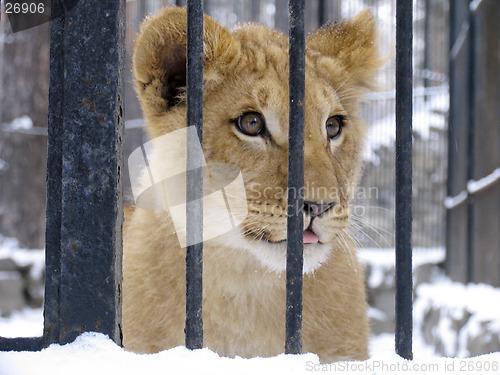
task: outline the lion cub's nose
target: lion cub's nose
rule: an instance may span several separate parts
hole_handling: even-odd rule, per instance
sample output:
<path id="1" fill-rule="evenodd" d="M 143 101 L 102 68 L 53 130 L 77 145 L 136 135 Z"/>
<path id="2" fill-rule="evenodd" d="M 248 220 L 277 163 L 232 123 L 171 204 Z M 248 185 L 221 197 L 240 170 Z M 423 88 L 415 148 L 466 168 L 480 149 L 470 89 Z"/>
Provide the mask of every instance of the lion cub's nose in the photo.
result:
<path id="1" fill-rule="evenodd" d="M 315 217 L 319 217 L 325 212 L 334 206 L 335 202 L 325 203 L 319 203 L 307 201 L 304 201 L 304 212 L 308 214 L 313 218 Z"/>

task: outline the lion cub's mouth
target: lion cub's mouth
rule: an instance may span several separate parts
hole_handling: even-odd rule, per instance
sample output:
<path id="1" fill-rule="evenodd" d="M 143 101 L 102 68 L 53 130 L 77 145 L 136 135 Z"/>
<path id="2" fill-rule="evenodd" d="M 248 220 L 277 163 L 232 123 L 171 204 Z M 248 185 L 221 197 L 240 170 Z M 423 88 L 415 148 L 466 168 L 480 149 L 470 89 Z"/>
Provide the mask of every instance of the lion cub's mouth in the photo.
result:
<path id="1" fill-rule="evenodd" d="M 303 244 L 322 244 L 319 237 L 314 231 L 312 228 L 312 223 L 308 227 L 308 228 L 303 231 Z M 259 240 L 273 244 L 283 243 L 287 242 L 287 238 L 282 239 L 278 240 L 273 240 L 269 238 L 263 237 Z"/>
<path id="2" fill-rule="evenodd" d="M 306 244 L 316 244 L 320 242 L 319 239 L 319 238 L 316 234 L 312 229 L 306 229 L 303 233 L 303 243 Z"/>
<path id="3" fill-rule="evenodd" d="M 270 270 L 277 272 L 282 272 L 286 270 L 287 237 L 270 238 L 266 236 L 261 236 L 257 238 L 247 233 L 243 237 L 245 240 L 238 242 L 241 247 L 250 253 L 265 267 Z M 320 236 L 318 236 L 310 225 L 303 232 L 304 251 L 303 256 L 304 261 L 303 270 L 304 273 L 309 273 L 314 271 L 326 261 L 331 251 L 331 246 L 320 241 Z"/>

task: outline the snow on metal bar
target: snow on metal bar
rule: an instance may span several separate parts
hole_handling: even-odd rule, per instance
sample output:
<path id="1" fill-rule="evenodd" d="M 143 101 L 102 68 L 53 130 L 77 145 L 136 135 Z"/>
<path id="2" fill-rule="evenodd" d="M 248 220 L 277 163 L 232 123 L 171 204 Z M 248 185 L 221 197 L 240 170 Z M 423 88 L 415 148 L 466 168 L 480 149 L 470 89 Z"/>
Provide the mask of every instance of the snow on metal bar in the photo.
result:
<path id="1" fill-rule="evenodd" d="M 479 180 L 471 180 L 467 182 L 467 190 L 462 191 L 455 196 L 451 197 L 446 197 L 444 201 L 444 205 L 446 209 L 452 209 L 464 203 L 469 195 L 472 195 L 482 191 L 492 186 L 500 181 L 500 168 L 496 168 L 493 172 Z"/>
<path id="2" fill-rule="evenodd" d="M 476 12 L 480 5 L 481 5 L 482 1 L 483 0 L 473 0 L 470 4 L 470 8 L 471 12 Z"/>
<path id="3" fill-rule="evenodd" d="M 462 204 L 467 201 L 468 194 L 466 191 L 462 191 L 457 195 L 453 197 L 446 197 L 444 201 L 444 205 L 446 209 L 452 209 Z"/>
<path id="4" fill-rule="evenodd" d="M 472 180 L 467 183 L 467 189 L 469 193 L 470 194 L 474 194 L 483 190 L 493 185 L 499 181 L 500 181 L 500 168 L 497 168 L 490 174 L 484 177 L 479 180 Z"/>
<path id="5" fill-rule="evenodd" d="M 290 63 L 289 77 L 290 91 L 288 163 L 288 210 L 287 233 L 286 294 L 286 329 L 285 352 L 289 354 L 299 354 L 302 349 L 302 299 L 303 269 L 303 198 L 302 194 L 304 182 L 304 112 L 305 74 L 305 46 L 304 23 L 304 0 L 290 0 L 289 5 L 290 45 L 289 55 Z"/>

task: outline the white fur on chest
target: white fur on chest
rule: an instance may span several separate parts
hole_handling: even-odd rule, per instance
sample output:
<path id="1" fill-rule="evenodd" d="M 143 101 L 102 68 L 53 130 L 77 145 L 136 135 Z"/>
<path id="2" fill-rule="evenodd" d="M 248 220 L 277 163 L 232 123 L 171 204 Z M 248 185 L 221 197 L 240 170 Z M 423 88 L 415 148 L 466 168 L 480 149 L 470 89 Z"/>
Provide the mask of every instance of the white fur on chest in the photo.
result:
<path id="1" fill-rule="evenodd" d="M 249 253 L 264 267 L 271 271 L 279 273 L 286 271 L 286 258 L 287 242 L 273 243 L 258 240 L 252 241 L 243 236 L 238 228 L 231 231 L 215 240 L 223 245 Z M 303 273 L 305 274 L 314 272 L 317 269 L 326 261 L 331 253 L 331 245 L 327 244 L 304 244 L 304 256 Z"/>

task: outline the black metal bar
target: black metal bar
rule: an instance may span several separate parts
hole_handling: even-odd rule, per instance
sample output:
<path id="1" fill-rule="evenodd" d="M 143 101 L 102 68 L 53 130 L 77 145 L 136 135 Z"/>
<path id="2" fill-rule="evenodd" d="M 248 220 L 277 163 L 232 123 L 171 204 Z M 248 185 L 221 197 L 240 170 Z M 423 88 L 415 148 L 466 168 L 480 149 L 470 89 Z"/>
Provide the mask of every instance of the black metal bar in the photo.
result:
<path id="1" fill-rule="evenodd" d="M 48 167 L 49 197 L 47 204 L 47 270 L 49 275 L 47 287 L 45 333 L 47 342 L 68 343 L 84 331 L 96 331 L 108 334 L 116 343 L 121 343 L 121 243 L 122 209 L 121 186 L 123 122 L 121 75 L 124 57 L 124 37 L 125 1 L 105 2 L 82 0 L 69 12 L 64 11 L 62 18 L 54 23 L 52 32 L 51 79 L 51 94 L 49 100 L 49 154 Z M 65 9 L 62 0 L 54 5 Z"/>
<path id="2" fill-rule="evenodd" d="M 469 20 L 469 0 L 456 0 L 450 2 L 450 50 L 449 79 L 450 105 L 448 125 L 448 163 L 447 196 L 452 197 L 466 190 L 467 178 L 467 170 L 462 165 L 467 165 L 469 158 L 467 141 L 468 123 L 471 109 L 468 102 L 469 93 L 467 89 L 468 81 L 469 45 L 470 41 L 469 36 L 470 29 Z M 445 268 L 448 275 L 456 281 L 467 282 L 467 270 L 468 264 L 467 259 L 468 237 L 469 233 L 467 229 L 467 206 L 461 207 L 460 205 L 446 210 L 446 255 Z"/>
<path id="3" fill-rule="evenodd" d="M 412 359 L 412 246 L 411 242 L 412 236 L 412 78 L 413 74 L 412 59 L 413 15 L 412 0 L 397 0 L 396 7 L 396 167 L 396 287 L 396 329 L 395 340 L 397 354 L 406 359 Z"/>
<path id="4" fill-rule="evenodd" d="M 454 117 L 456 103 L 455 96 L 456 57 L 452 53 L 458 35 L 457 28 L 458 23 L 456 11 L 456 2 L 451 1 L 449 8 L 449 59 L 448 63 L 449 73 L 449 106 L 448 123 L 447 142 L 448 146 L 447 151 L 447 168 L 446 197 L 454 196 L 454 191 L 453 186 L 455 182 L 455 163 L 454 145 L 456 137 L 455 130 L 455 115 Z M 445 214 L 445 249 L 446 253 L 444 266 L 447 274 L 450 275 L 450 260 L 451 238 L 450 231 L 452 223 L 452 209 L 446 209 Z"/>
<path id="5" fill-rule="evenodd" d="M 71 341 L 82 331 L 97 331 L 106 334 L 121 345 L 121 240 L 122 212 L 121 184 L 123 123 L 121 74 L 124 54 L 124 0 L 103 6 L 100 2 L 81 0 L 69 13 L 63 0 L 52 1 L 52 13 L 61 15 L 52 21 L 50 64 L 47 188 L 46 268 L 43 338 L 0 338 L 0 350 L 38 350 L 52 343 L 65 343 Z"/>
<path id="6" fill-rule="evenodd" d="M 187 126 L 194 126 L 198 135 L 197 139 L 190 138 L 188 132 L 187 147 L 187 188 L 186 231 L 187 252 L 186 257 L 186 320 L 185 339 L 186 347 L 190 349 L 198 349 L 203 347 L 202 295 L 203 243 L 203 171 L 200 167 L 203 156 L 199 154 L 197 144 L 198 140 L 202 145 L 203 139 L 203 9 L 202 0 L 188 0 L 187 5 Z"/>
<path id="7" fill-rule="evenodd" d="M 0 337 L 0 351 L 37 351 L 42 349 L 46 346 L 44 342 L 44 338 L 42 337 L 28 338 L 24 337 L 10 338 L 6 338 Z"/>
<path id="8" fill-rule="evenodd" d="M 468 45 L 467 68 L 467 102 L 468 110 L 467 147 L 467 166 L 466 164 L 467 181 L 474 180 L 475 176 L 474 170 L 475 166 L 475 140 L 476 114 L 475 110 L 476 106 L 476 86 L 475 61 L 476 57 L 475 44 L 474 37 L 475 39 L 476 17 L 475 12 L 471 11 L 470 7 L 468 7 L 469 19 Z M 474 207 L 476 199 L 473 194 L 469 194 L 467 198 L 467 234 L 466 257 L 467 262 L 466 275 L 468 283 L 474 282 L 476 278 L 474 274 L 474 236 L 475 232 L 474 227 Z"/>
<path id="9" fill-rule="evenodd" d="M 318 23 L 319 27 L 323 26 L 326 23 L 327 19 L 327 7 L 326 0 L 319 0 L 318 3 Z"/>
<path id="10" fill-rule="evenodd" d="M 305 82 L 305 45 L 304 22 L 304 0 L 290 0 L 289 5 L 290 53 L 289 89 L 290 95 L 288 159 L 288 210 L 287 233 L 286 291 L 286 333 L 285 352 L 289 354 L 300 354 L 302 349 L 302 295 L 303 273 L 303 210 L 304 162 L 304 118 Z"/>
<path id="11" fill-rule="evenodd" d="M 60 313 L 59 309 L 61 301 L 59 292 L 61 283 L 61 255 L 60 246 L 61 242 L 62 182 L 62 148 L 64 111 L 64 92 L 61 79 L 64 75 L 64 29 L 66 21 L 66 15 L 63 1 L 52 1 L 52 14 L 61 14 L 61 16 L 52 20 L 51 28 L 50 56 L 48 130 L 47 184 L 46 219 L 46 240 L 45 263 L 46 267 L 45 278 L 44 319 L 44 339 L 49 343 L 59 342 L 60 322 Z"/>
<path id="12" fill-rule="evenodd" d="M 431 11 L 430 4 L 430 0 L 425 0 L 424 5 L 424 46 L 423 67 L 424 73 L 423 84 L 424 88 L 428 88 L 430 83 L 427 73 L 431 70 L 430 61 L 431 36 L 430 33 L 430 23 L 431 19 L 430 12 Z M 427 101 L 427 95 L 424 95 L 424 100 Z"/>

